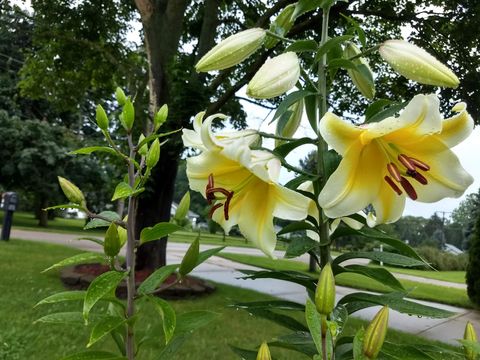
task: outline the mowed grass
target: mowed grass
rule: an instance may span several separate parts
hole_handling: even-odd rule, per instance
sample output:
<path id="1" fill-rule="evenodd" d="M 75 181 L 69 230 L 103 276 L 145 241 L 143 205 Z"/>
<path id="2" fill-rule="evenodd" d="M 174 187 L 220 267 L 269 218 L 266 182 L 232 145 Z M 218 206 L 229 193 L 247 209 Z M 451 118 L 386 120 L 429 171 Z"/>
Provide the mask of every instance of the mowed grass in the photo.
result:
<path id="1" fill-rule="evenodd" d="M 467 272 L 463 271 L 429 271 L 413 269 L 402 268 L 392 267 L 386 267 L 389 271 L 404 274 L 422 277 L 432 279 L 450 282 L 464 284 L 466 283 L 465 277 Z"/>
<path id="2" fill-rule="evenodd" d="M 467 308 L 474 308 L 467 295 L 465 290 L 456 288 L 435 285 L 399 279 L 402 284 L 408 292 L 408 297 L 416 299 L 425 300 L 456 306 Z M 283 270 L 300 271 L 311 275 L 316 276 L 308 272 L 308 265 L 302 262 L 284 259 L 278 259 L 274 260 L 265 257 L 241 254 L 235 254 L 222 252 L 218 256 L 240 263 L 272 270 Z M 336 276 L 336 284 L 342 286 L 384 293 L 392 290 L 388 287 L 378 282 L 361 275 L 349 273 L 343 273 Z"/>

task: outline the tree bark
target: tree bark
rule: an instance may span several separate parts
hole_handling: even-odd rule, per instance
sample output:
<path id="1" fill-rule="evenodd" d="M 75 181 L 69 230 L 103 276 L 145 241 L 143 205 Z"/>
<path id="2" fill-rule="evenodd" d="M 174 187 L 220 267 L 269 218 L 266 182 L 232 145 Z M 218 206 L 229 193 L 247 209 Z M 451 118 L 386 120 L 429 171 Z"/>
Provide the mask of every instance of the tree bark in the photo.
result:
<path id="1" fill-rule="evenodd" d="M 37 211 L 39 223 L 38 221 L 38 226 L 43 227 L 47 227 L 48 225 L 48 211 L 46 211 L 42 210 L 48 207 L 48 199 L 43 197 L 39 199 L 39 203 L 40 207 Z"/>

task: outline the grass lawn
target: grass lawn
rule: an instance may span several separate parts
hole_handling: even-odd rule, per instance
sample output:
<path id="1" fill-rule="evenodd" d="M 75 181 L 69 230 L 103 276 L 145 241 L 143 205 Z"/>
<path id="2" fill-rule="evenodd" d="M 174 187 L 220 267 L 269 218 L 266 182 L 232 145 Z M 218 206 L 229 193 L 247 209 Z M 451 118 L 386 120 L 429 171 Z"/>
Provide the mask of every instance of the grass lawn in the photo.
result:
<path id="1" fill-rule="evenodd" d="M 466 308 L 474 308 L 468 297 L 465 290 L 428 284 L 415 282 L 407 280 L 399 280 L 409 292 L 409 297 L 417 299 L 433 301 Z M 227 253 L 221 252 L 219 256 L 244 264 L 255 266 L 262 268 L 274 270 L 292 270 L 304 272 L 308 274 L 308 265 L 302 262 L 284 259 L 279 259 L 275 260 L 260 256 Z M 386 292 L 391 290 L 379 283 L 361 275 L 355 274 L 342 273 L 336 276 L 336 282 L 338 285 L 379 292 Z"/>
<path id="2" fill-rule="evenodd" d="M 433 279 L 445 281 L 449 282 L 465 284 L 465 280 L 466 272 L 464 271 L 429 271 L 413 269 L 402 268 L 390 267 L 386 267 L 389 271 L 404 274 Z"/>
<path id="3" fill-rule="evenodd" d="M 48 313 L 68 311 L 80 311 L 82 303 L 47 305 L 33 308 L 34 304 L 45 297 L 64 290 L 58 276 L 58 271 L 40 274 L 43 269 L 64 258 L 78 253 L 77 250 L 61 246 L 13 239 L 9 242 L 0 242 L 0 251 L 2 258 L 0 265 L 0 327 L 0 360 L 54 360 L 73 352 L 83 350 L 87 341 L 88 333 L 81 324 L 76 328 L 70 325 L 34 324 L 34 320 Z M 233 344 L 240 347 L 252 348 L 264 339 L 268 340 L 290 332 L 266 320 L 257 319 L 242 311 L 225 307 L 237 301 L 255 301 L 272 299 L 271 297 L 251 291 L 218 284 L 216 292 L 209 296 L 193 299 L 179 300 L 171 302 L 177 313 L 195 310 L 207 310 L 219 313 L 219 318 L 212 322 L 209 327 L 197 330 L 182 347 L 174 359 L 236 359 L 227 344 Z M 391 330 L 386 338 L 397 343 L 412 344 L 424 343 L 429 344 L 436 343 L 412 335 Z M 272 354 L 277 359 L 308 359 L 299 353 L 272 347 Z M 138 322 L 145 326 L 152 325 L 159 333 L 159 343 L 162 339 L 161 330 L 152 324 L 159 315 L 150 308 Z M 114 345 L 109 337 L 93 346 L 98 350 L 114 350 Z M 365 326 L 365 322 L 352 318 L 350 333 L 360 326 Z M 154 359 L 155 348 L 137 358 L 141 360 Z"/>

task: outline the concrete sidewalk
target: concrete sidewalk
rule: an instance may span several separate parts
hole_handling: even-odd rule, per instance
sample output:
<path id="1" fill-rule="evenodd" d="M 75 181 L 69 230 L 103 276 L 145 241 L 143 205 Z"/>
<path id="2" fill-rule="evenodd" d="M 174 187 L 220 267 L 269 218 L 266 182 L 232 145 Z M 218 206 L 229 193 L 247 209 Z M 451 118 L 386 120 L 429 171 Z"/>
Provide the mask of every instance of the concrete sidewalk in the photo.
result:
<path id="1" fill-rule="evenodd" d="M 253 290 L 280 298 L 304 304 L 307 298 L 306 290 L 302 286 L 288 282 L 272 279 L 245 280 L 240 278 L 244 275 L 236 269 L 242 269 L 261 270 L 254 267 L 240 264 L 218 257 L 213 257 L 194 270 L 193 275 L 216 282 Z M 391 310 L 389 323 L 390 327 L 431 339 L 458 345 L 455 340 L 462 338 L 465 325 L 467 320 L 471 321 L 478 330 L 480 330 L 480 315 L 477 311 L 459 308 L 446 305 L 415 300 L 420 303 L 451 311 L 457 314 L 447 319 L 438 319 L 420 318 L 399 313 Z M 101 247 L 93 242 L 76 240 L 82 235 L 29 231 L 12 229 L 12 238 L 17 238 L 65 245 L 88 251 L 102 251 Z M 167 263 L 179 263 L 190 244 L 168 242 Z M 454 287 L 458 284 L 406 275 L 410 280 L 445 286 L 445 284 Z M 354 313 L 358 317 L 370 320 L 380 307 L 373 307 Z M 263 254 L 258 250 L 250 248 L 240 248 L 228 247 L 226 251 L 230 252 L 257 255 Z M 348 294 L 360 291 L 353 289 L 337 286 L 337 300 Z M 201 245 L 201 251 L 217 246 L 209 245 Z M 278 257 L 283 257 L 283 252 L 277 252 Z"/>

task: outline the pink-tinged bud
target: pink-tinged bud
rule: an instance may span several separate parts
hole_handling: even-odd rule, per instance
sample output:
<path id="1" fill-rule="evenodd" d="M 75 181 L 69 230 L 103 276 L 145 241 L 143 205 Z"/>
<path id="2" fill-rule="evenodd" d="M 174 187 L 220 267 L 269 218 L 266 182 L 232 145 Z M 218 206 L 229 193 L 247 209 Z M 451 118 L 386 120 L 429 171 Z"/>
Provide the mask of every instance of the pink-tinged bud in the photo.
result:
<path id="1" fill-rule="evenodd" d="M 387 62 L 399 73 L 405 77 L 423 84 L 456 88 L 459 84 L 459 80 L 455 74 L 447 67 L 427 52 L 421 48 L 402 40 L 388 40 L 381 45 L 379 51 L 382 58 Z"/>
<path id="2" fill-rule="evenodd" d="M 260 99 L 266 99 L 275 97 L 283 94 L 295 86 L 300 76 L 300 66 L 298 56 L 293 52 L 287 52 L 273 58 L 267 60 L 252 78 L 247 87 L 246 94 L 250 97 Z"/>
<path id="3" fill-rule="evenodd" d="M 388 325 L 389 311 L 387 306 L 384 306 L 375 316 L 371 322 L 368 326 L 364 334 L 363 347 L 363 353 L 368 359 L 372 360 L 376 359 L 383 345 L 384 340 L 388 329 Z"/>
<path id="4" fill-rule="evenodd" d="M 318 312 L 323 315 L 329 315 L 333 311 L 335 304 L 335 281 L 330 262 L 325 265 L 320 274 L 315 295 L 315 304 Z"/>
<path id="5" fill-rule="evenodd" d="M 464 336 L 464 340 L 466 340 L 476 342 L 477 340 L 477 336 L 474 328 L 471 322 L 468 321 L 465 328 Z M 464 351 L 466 360 L 476 360 L 477 358 L 477 354 L 474 350 L 467 347 L 464 347 Z"/>
<path id="6" fill-rule="evenodd" d="M 64 194 L 72 203 L 84 206 L 85 204 L 85 198 L 81 190 L 75 185 L 68 180 L 62 177 L 58 177 L 58 180 L 61 188 Z"/>
<path id="7" fill-rule="evenodd" d="M 265 30 L 260 28 L 255 28 L 246 30 L 233 35 L 225 39 L 218 44 L 205 54 L 195 66 L 197 72 L 206 72 L 216 70 L 220 70 L 228 68 L 238 64 L 251 55 L 263 44 L 266 34 Z"/>
<path id="8" fill-rule="evenodd" d="M 347 69 L 348 74 L 356 88 L 360 91 L 362 95 L 369 99 L 373 99 L 375 95 L 375 87 L 373 78 L 373 74 L 369 65 L 368 61 L 362 57 L 357 58 L 351 61 L 357 66 L 357 69 Z M 361 53 L 360 49 L 354 44 L 350 42 L 348 42 L 345 47 L 344 52 L 344 58 L 347 59 L 354 57 Z"/>
<path id="9" fill-rule="evenodd" d="M 261 345 L 257 354 L 256 360 L 272 360 L 268 345 L 265 341 Z"/>

